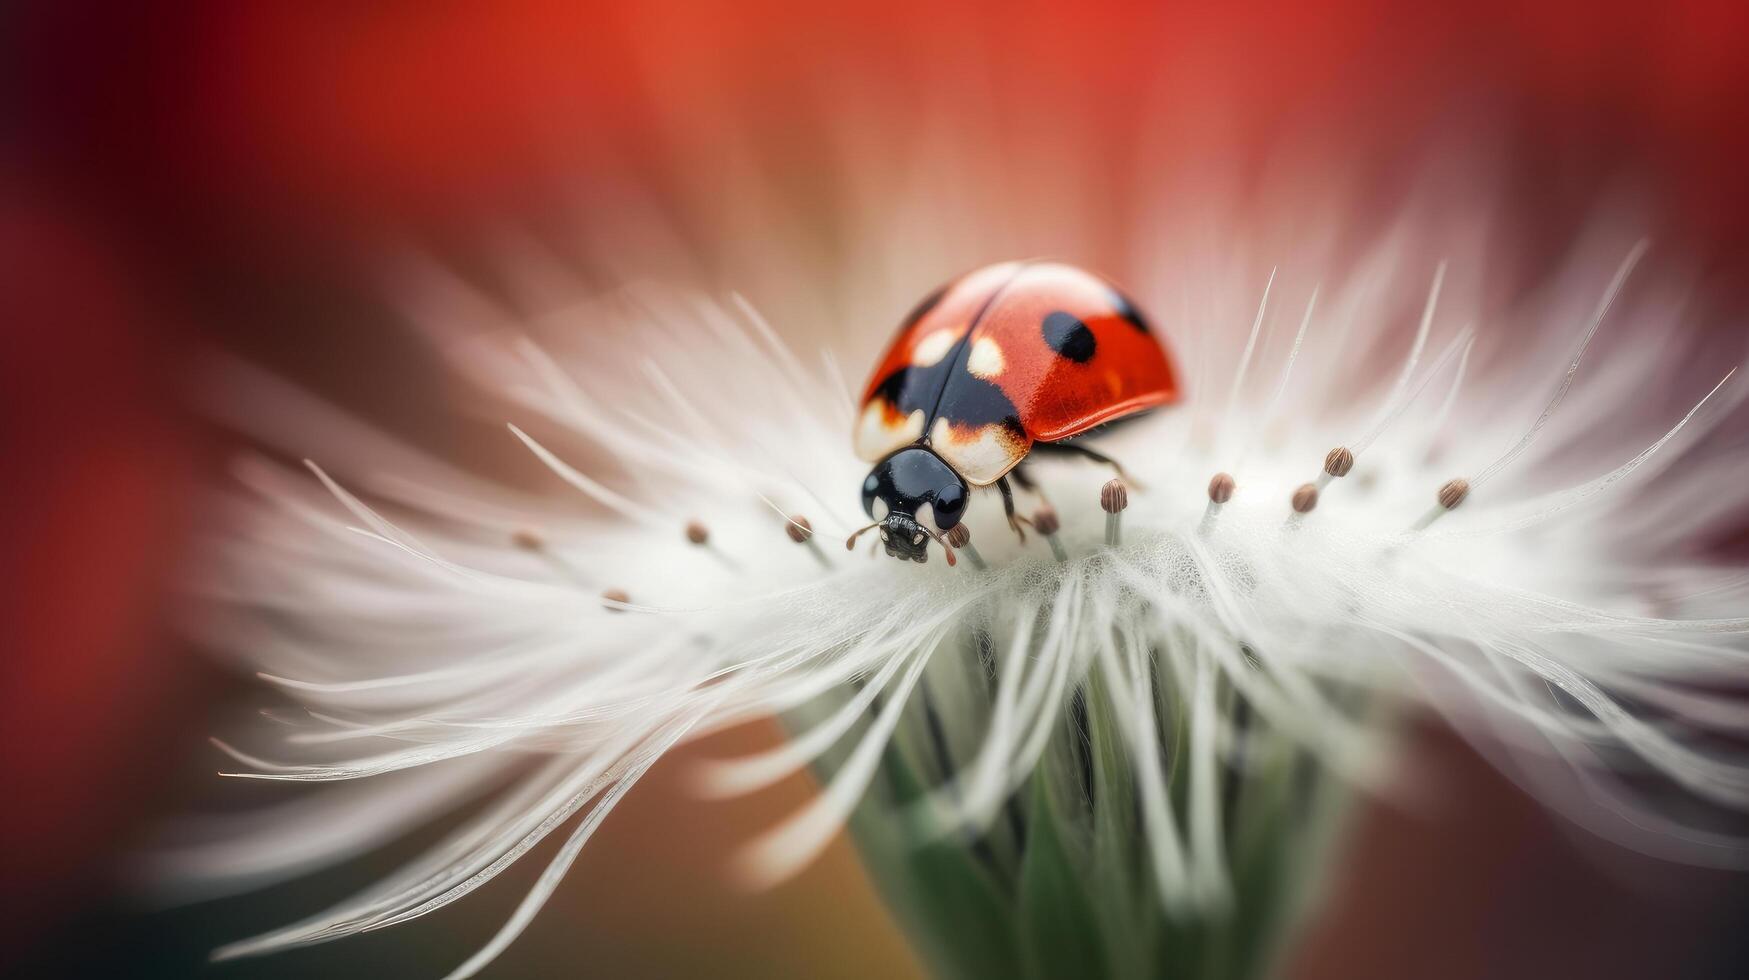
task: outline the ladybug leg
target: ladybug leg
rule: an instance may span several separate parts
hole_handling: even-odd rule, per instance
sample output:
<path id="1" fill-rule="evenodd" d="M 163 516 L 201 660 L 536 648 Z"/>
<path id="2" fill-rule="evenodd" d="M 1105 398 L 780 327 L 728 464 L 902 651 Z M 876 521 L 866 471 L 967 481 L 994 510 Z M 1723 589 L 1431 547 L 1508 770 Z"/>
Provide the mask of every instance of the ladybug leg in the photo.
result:
<path id="1" fill-rule="evenodd" d="M 1117 476 L 1132 486 L 1140 489 L 1141 485 L 1118 461 L 1104 454 L 1076 443 L 1057 442 L 1034 445 L 1035 450 L 1042 449 L 1060 454 L 1069 454 L 1078 455 L 1090 461 L 1112 467 Z"/>
<path id="2" fill-rule="evenodd" d="M 1014 484 L 1021 490 L 1029 493 L 1035 497 L 1042 506 L 1050 507 L 1051 503 L 1043 491 L 1031 477 L 1024 464 L 1016 467 L 1010 471 L 1009 475 L 1013 477 Z"/>
<path id="3" fill-rule="evenodd" d="M 998 480 L 996 484 L 1002 495 L 1003 503 L 1009 525 L 1019 538 L 1022 545 L 1027 540 L 1022 525 L 1030 525 L 1031 521 L 1016 514 L 1013 497 L 1013 492 L 1006 475 Z"/>

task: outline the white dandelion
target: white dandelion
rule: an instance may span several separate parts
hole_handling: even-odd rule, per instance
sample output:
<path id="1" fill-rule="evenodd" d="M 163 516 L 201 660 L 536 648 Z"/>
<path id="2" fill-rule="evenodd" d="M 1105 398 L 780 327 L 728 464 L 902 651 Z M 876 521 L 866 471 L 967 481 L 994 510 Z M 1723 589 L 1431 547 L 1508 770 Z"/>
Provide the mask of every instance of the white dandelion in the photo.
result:
<path id="1" fill-rule="evenodd" d="M 727 860 L 751 884 L 774 884 L 804 867 L 848 823 L 898 913 L 942 972 L 984 976 L 1025 961 L 1117 976 L 1175 957 L 1215 976 L 1255 973 L 1293 922 L 1351 790 L 1394 792 L 1390 733 L 1408 712 L 1433 709 L 1586 829 L 1652 853 L 1731 867 L 1746 863 L 1745 841 L 1710 815 L 1749 808 L 1749 768 L 1718 739 L 1749 729 L 1749 712 L 1719 684 L 1745 669 L 1749 577 L 1703 558 L 1701 547 L 1744 512 L 1745 448 L 1726 425 L 1743 396 L 1726 363 L 1672 404 L 1663 397 L 1686 372 L 1679 308 L 1637 244 L 1590 247 L 1509 304 L 1486 298 L 1478 253 L 1441 254 L 1412 223 L 1351 258 L 1259 275 L 1243 261 L 1121 271 L 1183 368 L 1187 399 L 1101 436 L 1131 481 L 1087 463 L 1040 462 L 1020 502 L 1043 539 L 1019 543 L 993 494 L 976 494 L 964 529 L 946 540 L 964 561 L 901 564 L 838 545 L 862 523 L 848 366 L 885 338 L 869 335 L 841 350 L 806 323 L 768 323 L 747 302 L 637 286 L 586 297 L 545 273 L 543 314 L 529 317 L 432 268 L 406 279 L 407 305 L 490 415 L 550 472 L 546 493 L 460 470 L 267 378 L 235 370 L 227 404 L 262 444 L 318 454 L 305 468 L 273 455 L 240 462 L 233 524 L 199 577 L 203 633 L 305 706 L 308 717 L 222 742 L 238 777 L 330 783 L 314 801 L 172 856 L 220 888 L 270 880 L 391 838 L 413 820 L 510 782 L 427 852 L 365 893 L 301 922 L 218 950 L 227 959 L 331 940 L 404 922 L 461 899 L 555 832 L 566 840 L 508 923 L 454 975 L 469 976 L 517 938 L 616 803 L 676 744 L 758 718 L 780 716 L 792 736 L 779 748 L 701 771 L 701 796 L 751 793 L 804 769 L 821 779 L 819 796 Z"/>

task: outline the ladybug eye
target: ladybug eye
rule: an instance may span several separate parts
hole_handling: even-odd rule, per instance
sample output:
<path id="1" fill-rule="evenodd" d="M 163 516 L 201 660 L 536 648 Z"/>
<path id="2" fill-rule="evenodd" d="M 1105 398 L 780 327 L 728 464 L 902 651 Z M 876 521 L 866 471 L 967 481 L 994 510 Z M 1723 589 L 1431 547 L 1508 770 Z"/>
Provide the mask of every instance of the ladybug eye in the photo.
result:
<path id="1" fill-rule="evenodd" d="M 935 522 L 940 530 L 948 530 L 957 525 L 966 503 L 966 495 L 964 489 L 957 485 L 950 485 L 939 490 L 935 496 L 933 503 Z"/>

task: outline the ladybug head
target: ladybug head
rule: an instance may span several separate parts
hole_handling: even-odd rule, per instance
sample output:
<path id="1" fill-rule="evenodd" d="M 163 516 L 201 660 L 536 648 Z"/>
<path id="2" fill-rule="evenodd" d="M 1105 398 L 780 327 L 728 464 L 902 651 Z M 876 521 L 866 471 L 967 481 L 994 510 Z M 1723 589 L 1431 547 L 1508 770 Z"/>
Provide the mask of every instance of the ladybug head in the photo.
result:
<path id="1" fill-rule="evenodd" d="M 888 456 L 876 465 L 865 480 L 862 493 L 864 508 L 880 530 L 880 537 L 889 556 L 921 563 L 927 560 L 927 544 L 931 538 L 941 542 L 941 534 L 959 525 L 970 493 L 963 479 L 935 453 L 921 446 L 911 446 Z M 954 562 L 953 551 L 942 541 L 950 565 Z"/>

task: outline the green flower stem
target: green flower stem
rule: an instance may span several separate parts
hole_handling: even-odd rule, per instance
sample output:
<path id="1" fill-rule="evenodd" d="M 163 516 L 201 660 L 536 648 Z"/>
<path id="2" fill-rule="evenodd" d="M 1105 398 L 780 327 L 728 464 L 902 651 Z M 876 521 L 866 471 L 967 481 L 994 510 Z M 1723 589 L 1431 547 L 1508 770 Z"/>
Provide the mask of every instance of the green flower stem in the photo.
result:
<path id="1" fill-rule="evenodd" d="M 1316 889 L 1349 794 L 1294 741 L 1269 727 L 1225 679 L 1216 692 L 1236 764 L 1217 768 L 1223 860 L 1232 885 L 1232 900 L 1169 912 L 1156 884 L 1130 752 L 1109 678 L 1096 666 L 1064 707 L 1041 760 L 998 818 L 983 830 L 951 833 L 924 826 L 917 803 L 934 791 L 953 793 L 949 780 L 979 749 L 992 706 L 990 633 L 974 625 L 935 651 L 924 681 L 883 761 L 882 777 L 852 819 L 851 830 L 872 879 L 933 973 L 944 978 L 1185 978 L 1247 980 L 1274 971 Z M 1150 652 L 1169 803 L 1182 834 L 1190 825 L 1192 759 L 1217 747 L 1191 744 L 1192 650 Z M 838 759 L 821 760 L 829 773 Z"/>

